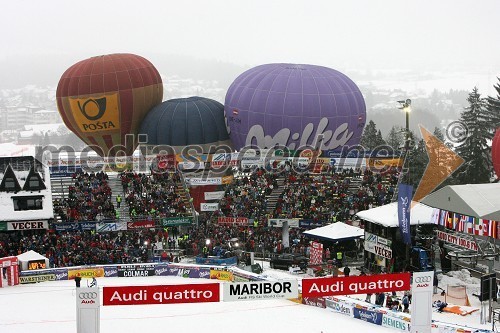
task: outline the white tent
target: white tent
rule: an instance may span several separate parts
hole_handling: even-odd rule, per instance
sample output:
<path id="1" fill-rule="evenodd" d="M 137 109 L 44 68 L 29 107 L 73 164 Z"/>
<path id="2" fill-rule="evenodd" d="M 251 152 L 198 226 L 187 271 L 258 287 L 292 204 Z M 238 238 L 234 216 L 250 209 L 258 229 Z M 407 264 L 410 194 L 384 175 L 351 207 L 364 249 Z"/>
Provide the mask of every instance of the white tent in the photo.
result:
<path id="1" fill-rule="evenodd" d="M 313 229 L 304 233 L 304 235 L 313 238 L 317 238 L 321 240 L 333 241 L 337 241 L 353 239 L 359 238 L 364 236 L 364 230 L 360 228 L 346 224 L 341 222 L 337 222 L 326 226 Z"/>
<path id="2" fill-rule="evenodd" d="M 430 206 L 444 210 L 478 218 L 500 221 L 500 183 L 477 184 L 453 185 L 446 186 L 437 191 L 426 196 L 421 201 Z"/>
<path id="3" fill-rule="evenodd" d="M 49 268 L 49 259 L 46 257 L 34 251 L 31 250 L 24 253 L 17 256 L 17 257 L 19 261 L 20 270 L 22 271 L 30 269 L 28 267 L 28 266 L 30 262 L 35 261 L 39 261 L 44 260 L 45 262 L 45 268 Z"/>
<path id="4" fill-rule="evenodd" d="M 397 201 L 389 204 L 367 210 L 361 211 L 356 214 L 360 219 L 387 227 L 399 227 L 398 218 L 398 210 Z M 425 205 L 417 202 L 411 209 L 410 214 L 410 225 L 428 224 L 432 224 L 432 215 L 434 208 Z"/>

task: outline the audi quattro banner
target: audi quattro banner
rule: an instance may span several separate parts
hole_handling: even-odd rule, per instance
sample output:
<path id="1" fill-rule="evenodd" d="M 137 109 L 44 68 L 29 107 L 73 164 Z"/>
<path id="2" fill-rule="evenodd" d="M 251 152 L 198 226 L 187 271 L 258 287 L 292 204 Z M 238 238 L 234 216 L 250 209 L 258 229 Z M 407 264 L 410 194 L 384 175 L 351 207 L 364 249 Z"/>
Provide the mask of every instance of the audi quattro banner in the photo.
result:
<path id="1" fill-rule="evenodd" d="M 245 282 L 225 283 L 223 286 L 223 300 L 226 301 L 260 300 L 298 298 L 298 280 L 290 280 L 288 281 L 261 281 Z"/>
<path id="2" fill-rule="evenodd" d="M 356 294 L 363 294 L 368 292 L 373 293 L 410 290 L 410 273 L 398 273 L 394 274 L 385 274 L 366 276 L 334 277 L 330 278 L 314 278 L 302 280 L 302 297 L 315 297 Z"/>
<path id="3" fill-rule="evenodd" d="M 201 303 L 204 302 L 220 302 L 220 290 L 218 282 L 209 284 L 192 284 L 170 285 L 136 286 L 107 286 L 103 287 L 103 305 L 107 306 L 116 305 L 134 305 L 157 304 Z"/>
<path id="4" fill-rule="evenodd" d="M 155 268 L 156 264 L 140 264 L 136 265 L 118 265 L 117 268 L 117 276 L 120 277 L 139 277 L 154 276 L 155 274 Z"/>

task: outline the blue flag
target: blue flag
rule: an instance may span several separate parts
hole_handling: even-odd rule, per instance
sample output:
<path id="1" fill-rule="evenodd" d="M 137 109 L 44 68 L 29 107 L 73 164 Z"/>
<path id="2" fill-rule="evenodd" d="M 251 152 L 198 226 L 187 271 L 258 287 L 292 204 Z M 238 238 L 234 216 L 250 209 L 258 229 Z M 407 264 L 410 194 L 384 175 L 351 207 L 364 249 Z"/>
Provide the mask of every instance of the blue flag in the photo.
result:
<path id="1" fill-rule="evenodd" d="M 398 191 L 398 217 L 400 232 L 402 236 L 403 240 L 405 244 L 411 245 L 410 222 L 410 210 L 411 206 L 412 196 L 413 189 L 411 185 L 399 184 Z"/>

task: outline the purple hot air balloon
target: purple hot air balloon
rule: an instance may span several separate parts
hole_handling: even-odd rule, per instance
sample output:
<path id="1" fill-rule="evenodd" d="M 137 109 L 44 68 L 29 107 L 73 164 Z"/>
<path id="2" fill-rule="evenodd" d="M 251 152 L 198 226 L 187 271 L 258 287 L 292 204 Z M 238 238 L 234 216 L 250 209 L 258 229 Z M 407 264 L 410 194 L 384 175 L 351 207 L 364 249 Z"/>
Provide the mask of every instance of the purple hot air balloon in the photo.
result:
<path id="1" fill-rule="evenodd" d="M 331 150 L 348 145 L 358 144 L 364 127 L 366 116 L 366 107 L 361 92 L 354 82 L 345 75 L 333 69 L 319 66 L 302 64 L 265 64 L 253 68 L 241 74 L 228 89 L 225 101 L 225 112 L 229 126 L 231 141 L 238 151 L 243 147 L 252 145 L 261 148 L 271 148 L 277 145 L 295 149 L 303 149 L 313 147 L 323 150 Z"/>

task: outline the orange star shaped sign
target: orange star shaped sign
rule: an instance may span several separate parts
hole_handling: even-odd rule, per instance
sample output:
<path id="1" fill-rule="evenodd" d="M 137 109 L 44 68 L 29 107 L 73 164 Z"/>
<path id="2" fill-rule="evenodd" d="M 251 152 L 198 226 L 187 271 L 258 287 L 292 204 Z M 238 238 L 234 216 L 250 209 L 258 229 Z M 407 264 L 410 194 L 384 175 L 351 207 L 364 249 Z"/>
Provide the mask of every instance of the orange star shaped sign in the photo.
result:
<path id="1" fill-rule="evenodd" d="M 435 136 L 422 126 L 420 124 L 419 126 L 421 133 L 426 145 L 426 150 L 429 158 L 429 162 L 418 186 L 413 198 L 413 201 L 417 202 L 429 194 L 459 168 L 464 163 L 464 159 L 459 156 Z"/>

